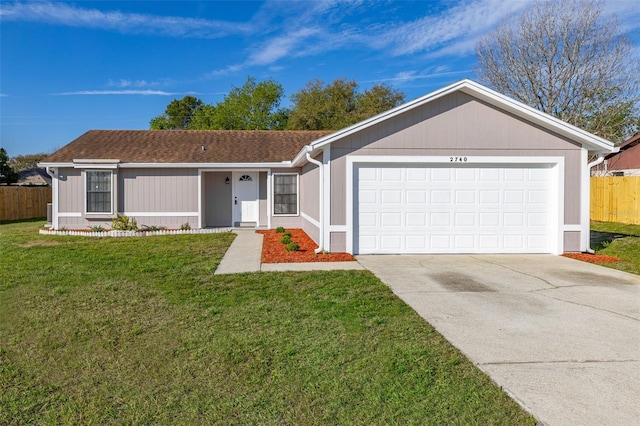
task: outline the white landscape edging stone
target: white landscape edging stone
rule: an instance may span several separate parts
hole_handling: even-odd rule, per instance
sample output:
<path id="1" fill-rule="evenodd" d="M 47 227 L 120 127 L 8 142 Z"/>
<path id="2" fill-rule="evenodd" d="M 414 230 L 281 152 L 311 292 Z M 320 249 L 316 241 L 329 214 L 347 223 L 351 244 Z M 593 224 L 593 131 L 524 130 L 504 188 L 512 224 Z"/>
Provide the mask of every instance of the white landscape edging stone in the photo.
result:
<path id="1" fill-rule="evenodd" d="M 73 236 L 96 237 L 124 237 L 147 236 L 172 235 L 203 234 L 209 234 L 229 232 L 232 231 L 232 228 L 213 228 L 209 229 L 176 230 L 138 231 L 113 230 L 98 232 L 91 231 L 65 230 L 50 230 L 40 229 L 39 233 L 43 235 Z"/>

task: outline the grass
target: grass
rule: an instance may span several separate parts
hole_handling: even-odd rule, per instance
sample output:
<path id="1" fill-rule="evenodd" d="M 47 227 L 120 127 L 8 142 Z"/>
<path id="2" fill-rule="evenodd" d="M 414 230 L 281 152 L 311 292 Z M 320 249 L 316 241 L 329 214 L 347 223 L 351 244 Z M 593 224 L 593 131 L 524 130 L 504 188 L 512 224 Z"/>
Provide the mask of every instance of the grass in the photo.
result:
<path id="1" fill-rule="evenodd" d="M 592 233 L 596 236 L 593 246 L 594 250 L 598 253 L 617 257 L 621 259 L 619 262 L 602 264 L 605 266 L 633 273 L 640 275 L 640 225 L 623 224 L 599 222 L 592 222 L 591 227 Z"/>
<path id="2" fill-rule="evenodd" d="M 229 234 L 141 237 L 124 239 L 40 236 L 36 232 L 42 221 L 0 224 L 0 424 L 477 424 L 532 424 L 535 420 L 370 273 L 361 271 L 262 273 L 213 276 L 213 272 L 234 236 Z"/>

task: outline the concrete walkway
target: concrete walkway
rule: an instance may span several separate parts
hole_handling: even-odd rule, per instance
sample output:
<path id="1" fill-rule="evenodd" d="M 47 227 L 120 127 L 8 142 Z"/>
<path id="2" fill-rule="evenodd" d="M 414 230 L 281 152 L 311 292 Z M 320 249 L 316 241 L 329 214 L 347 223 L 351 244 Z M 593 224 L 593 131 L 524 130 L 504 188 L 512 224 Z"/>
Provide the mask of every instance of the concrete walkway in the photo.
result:
<path id="1" fill-rule="evenodd" d="M 263 235 L 255 232 L 253 229 L 234 229 L 233 232 L 237 235 L 230 247 L 228 249 L 213 275 L 265 271 L 263 272 L 287 271 L 338 270 L 362 270 L 365 268 L 356 261 L 350 262 L 321 262 L 293 263 L 261 264 L 261 256 L 263 240 Z"/>
<path id="2" fill-rule="evenodd" d="M 558 425 L 638 425 L 640 416 L 640 276 L 558 256 L 544 255 L 455 255 L 391 256 L 358 256 L 358 260 L 384 282 L 402 299 L 543 424 Z"/>
<path id="3" fill-rule="evenodd" d="M 252 272 L 256 272 L 260 271 L 261 265 L 261 255 L 263 239 L 263 235 L 255 232 L 253 229 L 234 229 L 233 232 L 237 235 L 225 254 L 213 275 Z"/>

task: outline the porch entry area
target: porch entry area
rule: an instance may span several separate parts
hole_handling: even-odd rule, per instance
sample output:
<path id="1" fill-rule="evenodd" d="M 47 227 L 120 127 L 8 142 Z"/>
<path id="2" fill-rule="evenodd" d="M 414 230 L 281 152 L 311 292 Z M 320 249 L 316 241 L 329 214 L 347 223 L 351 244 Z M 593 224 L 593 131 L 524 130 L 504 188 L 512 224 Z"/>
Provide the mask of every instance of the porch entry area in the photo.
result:
<path id="1" fill-rule="evenodd" d="M 267 171 L 211 171 L 202 173 L 202 189 L 203 227 L 251 227 L 266 226 L 267 218 Z"/>

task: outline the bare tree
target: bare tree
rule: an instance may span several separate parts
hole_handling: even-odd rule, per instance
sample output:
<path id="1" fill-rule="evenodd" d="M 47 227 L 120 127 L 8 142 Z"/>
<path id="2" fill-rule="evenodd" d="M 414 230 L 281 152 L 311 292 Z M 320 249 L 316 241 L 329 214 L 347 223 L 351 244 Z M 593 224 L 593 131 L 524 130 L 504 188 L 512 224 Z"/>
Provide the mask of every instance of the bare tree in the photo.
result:
<path id="1" fill-rule="evenodd" d="M 615 142 L 621 142 L 638 129 L 638 72 L 639 66 L 638 59 L 632 57 L 632 44 L 625 34 L 621 33 L 617 17 L 604 17 L 602 3 L 594 0 L 537 0 L 520 15 L 505 21 L 476 44 L 477 65 L 476 72 L 482 82 L 504 94 L 583 129 Z"/>

